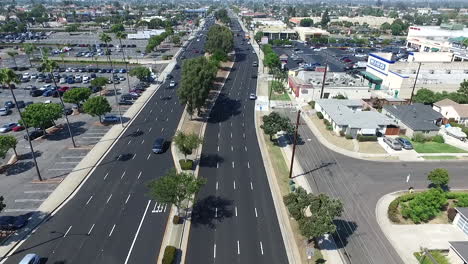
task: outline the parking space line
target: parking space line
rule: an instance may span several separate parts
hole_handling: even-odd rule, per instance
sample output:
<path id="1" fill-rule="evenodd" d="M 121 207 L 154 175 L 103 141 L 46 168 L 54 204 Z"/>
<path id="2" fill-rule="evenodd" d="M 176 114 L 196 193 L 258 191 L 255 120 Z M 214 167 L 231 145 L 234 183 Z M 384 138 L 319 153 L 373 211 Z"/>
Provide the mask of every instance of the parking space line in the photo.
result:
<path id="1" fill-rule="evenodd" d="M 76 164 L 80 162 L 77 161 L 72 161 L 68 162 L 56 162 L 56 164 Z"/>
<path id="2" fill-rule="evenodd" d="M 38 193 L 50 193 L 54 191 L 55 190 L 33 190 L 31 191 L 24 191 L 24 193 L 31 193 L 29 194 Z"/>
<path id="3" fill-rule="evenodd" d="M 52 171 L 61 171 L 72 170 L 75 168 L 50 168 L 47 170 Z"/>
<path id="4" fill-rule="evenodd" d="M 46 200 L 44 199 L 15 199 L 15 201 L 14 199 L 15 203 L 24 202 L 42 202 Z"/>

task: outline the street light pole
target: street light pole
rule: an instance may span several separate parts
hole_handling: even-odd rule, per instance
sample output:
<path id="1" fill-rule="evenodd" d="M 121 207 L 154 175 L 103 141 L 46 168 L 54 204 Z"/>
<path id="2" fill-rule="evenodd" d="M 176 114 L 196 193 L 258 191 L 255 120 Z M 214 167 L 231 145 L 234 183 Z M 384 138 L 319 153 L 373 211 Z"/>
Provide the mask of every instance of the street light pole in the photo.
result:
<path id="1" fill-rule="evenodd" d="M 420 70 L 422 63 L 420 62 L 418 66 L 418 69 L 416 74 L 415 79 L 412 90 L 410 99 L 409 104 L 411 104 L 413 99 L 415 88 L 418 78 Z"/>
<path id="2" fill-rule="evenodd" d="M 10 84 L 9 87 L 11 93 L 16 107 L 20 117 L 20 121 L 21 119 L 23 124 L 24 125 L 27 137 L 27 141 L 28 141 L 35 166 L 39 181 L 41 181 L 43 180 L 40 173 L 37 162 L 36 157 L 33 146 L 32 145 L 30 136 L 28 128 L 28 126 L 24 120 L 16 99 L 16 97 L 13 91 L 13 84 Z"/>
<path id="3" fill-rule="evenodd" d="M 300 120 L 300 116 L 301 110 L 298 110 L 296 123 L 295 130 L 293 145 L 293 149 L 292 154 L 290 166 L 289 176 L 290 180 L 292 177 L 292 173 L 294 161 L 296 146 L 297 144 L 298 128 Z"/>

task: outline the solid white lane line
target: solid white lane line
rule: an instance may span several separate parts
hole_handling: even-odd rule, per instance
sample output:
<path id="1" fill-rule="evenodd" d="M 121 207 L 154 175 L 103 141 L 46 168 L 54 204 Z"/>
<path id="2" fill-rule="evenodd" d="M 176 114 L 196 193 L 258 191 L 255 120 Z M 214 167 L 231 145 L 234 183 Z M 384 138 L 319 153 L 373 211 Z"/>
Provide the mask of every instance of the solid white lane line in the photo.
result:
<path id="1" fill-rule="evenodd" d="M 170 121 L 169 120 L 168 116 L 166 119 L 166 122 Z"/>
<path id="2" fill-rule="evenodd" d="M 247 152 L 247 147 L 246 146 L 244 147 L 246 152 Z"/>
<path id="3" fill-rule="evenodd" d="M 256 207 L 254 208 L 255 212 L 255 217 L 258 218 L 258 215 Z"/>
<path id="4" fill-rule="evenodd" d="M 141 143 L 142 144 L 144 144 L 144 140 L 145 142 L 144 138 Z"/>
<path id="5" fill-rule="evenodd" d="M 110 237 L 112 234 L 114 230 L 116 225 L 114 224 L 108 236 Z"/>
<path id="6" fill-rule="evenodd" d="M 149 160 L 149 159 L 151 155 L 151 154 L 152 153 L 148 154 L 147 160 Z"/>
<path id="7" fill-rule="evenodd" d="M 243 138 L 245 138 L 245 133 L 243 133 Z"/>
<path id="8" fill-rule="evenodd" d="M 216 167 L 219 168 L 219 164 L 218 161 Z"/>
<path id="9" fill-rule="evenodd" d="M 87 234 L 89 236 L 91 233 L 95 225 L 96 224 L 93 224 Z"/>
<path id="10" fill-rule="evenodd" d="M 135 153 L 132 159 L 133 160 L 134 160 L 137 154 Z"/>
<path id="11" fill-rule="evenodd" d="M 173 111 L 173 107 L 171 110 L 171 114 Z"/>
<path id="12" fill-rule="evenodd" d="M 162 133 L 164 130 L 164 128 L 162 128 L 161 131 Z"/>
<path id="13" fill-rule="evenodd" d="M 232 139 L 232 133 L 231 131 L 230 136 Z"/>
<path id="14" fill-rule="evenodd" d="M 90 196 L 90 197 L 86 203 L 87 206 L 91 200 L 92 200 L 93 196 Z"/>
<path id="15" fill-rule="evenodd" d="M 251 190 L 253 190 L 253 185 L 251 181 L 250 184 Z"/>
<path id="16" fill-rule="evenodd" d="M 144 119 L 144 122 L 148 121 L 147 120 L 146 116 Z"/>
<path id="17" fill-rule="evenodd" d="M 216 182 L 216 190 L 218 190 L 218 182 Z"/>
<path id="18" fill-rule="evenodd" d="M 240 254 L 240 244 L 238 239 L 237 242 L 237 253 Z"/>
<path id="19" fill-rule="evenodd" d="M 153 109 L 150 109 L 150 113 L 152 113 Z"/>
<path id="20" fill-rule="evenodd" d="M 111 193 L 106 202 L 106 205 L 110 200 L 112 196 L 112 195 Z"/>
<path id="21" fill-rule="evenodd" d="M 155 121 L 158 121 L 158 117 L 157 118 L 156 116 Z"/>
<path id="22" fill-rule="evenodd" d="M 232 164 L 232 168 L 236 167 L 235 166 L 233 161 Z"/>
<path id="23" fill-rule="evenodd" d="M 63 237 L 66 237 L 70 230 L 71 230 L 72 226 L 70 226 L 65 233 Z"/>
<path id="24" fill-rule="evenodd" d="M 234 191 L 236 188 L 236 182 L 234 180 L 233 183 Z"/>
<path id="25" fill-rule="evenodd" d="M 235 216 L 237 217 L 238 216 L 237 211 L 237 206 L 235 206 Z"/>
<path id="26" fill-rule="evenodd" d="M 132 194 L 129 194 L 125 202 L 126 205 L 128 201 L 131 195 Z"/>
<path id="27" fill-rule="evenodd" d="M 107 177 L 109 173 L 109 172 L 107 172 L 104 177 L 104 179 L 105 181 Z"/>
<path id="28" fill-rule="evenodd" d="M 248 168 L 250 168 L 250 163 L 248 161 L 247 166 L 248 164 Z"/>
<path id="29" fill-rule="evenodd" d="M 144 220 L 150 204 L 151 200 L 149 200 L 147 206 L 145 210 L 142 218 L 138 227 L 137 231 L 133 240 L 127 256 L 125 261 L 124 264 L 127 264 L 128 262 L 132 251 L 137 238 Z"/>
<path id="30" fill-rule="evenodd" d="M 218 210 L 216 206 L 215 211 L 215 218 L 217 218 L 217 212 Z"/>
<path id="31" fill-rule="evenodd" d="M 137 179 L 139 179 L 141 177 L 142 173 L 142 171 L 140 171 L 138 176 Z"/>
<path id="32" fill-rule="evenodd" d="M 218 133 L 218 140 L 220 137 L 220 133 Z"/>
<path id="33" fill-rule="evenodd" d="M 217 146 L 217 150 L 219 153 L 219 146 Z"/>
<path id="34" fill-rule="evenodd" d="M 149 129 L 149 132 L 151 132 L 152 128 L 151 126 Z"/>
<path id="35" fill-rule="evenodd" d="M 260 240 L 260 247 L 262 256 L 264 254 L 262 242 Z"/>
<path id="36" fill-rule="evenodd" d="M 244 121 L 242 124 L 242 127 L 244 127 Z"/>
<path id="37" fill-rule="evenodd" d="M 121 179 L 125 176 L 126 172 L 127 171 L 124 171 L 121 176 Z"/>
<path id="38" fill-rule="evenodd" d="M 233 151 L 233 146 L 231 146 L 231 151 Z"/>
<path id="39" fill-rule="evenodd" d="M 214 244 L 213 253 L 214 251 L 214 258 L 216 258 L 216 244 Z"/>
<path id="40" fill-rule="evenodd" d="M 231 128 L 232 126 L 232 122 L 230 122 Z"/>

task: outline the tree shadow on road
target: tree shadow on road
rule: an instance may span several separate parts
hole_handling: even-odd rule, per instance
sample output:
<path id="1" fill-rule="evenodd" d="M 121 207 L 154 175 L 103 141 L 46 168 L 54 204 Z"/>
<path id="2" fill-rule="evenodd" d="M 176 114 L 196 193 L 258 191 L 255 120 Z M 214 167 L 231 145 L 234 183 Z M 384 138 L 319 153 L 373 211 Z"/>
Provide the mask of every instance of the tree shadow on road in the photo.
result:
<path id="1" fill-rule="evenodd" d="M 232 116 L 236 116 L 240 114 L 241 112 L 241 103 L 239 100 L 235 100 L 230 98 L 223 93 L 221 93 L 218 98 L 211 112 L 208 122 L 213 123 L 218 123 L 223 122 L 229 120 Z"/>
<path id="2" fill-rule="evenodd" d="M 200 167 L 208 167 L 210 168 L 217 167 L 217 164 L 222 163 L 224 162 L 224 158 L 217 154 L 212 154 L 202 153 L 200 159 Z"/>
<path id="3" fill-rule="evenodd" d="M 232 205 L 233 201 L 225 199 L 219 196 L 211 195 L 207 197 L 197 201 L 194 205 L 191 215 L 191 221 L 192 225 L 196 226 L 203 225 L 213 229 L 215 226 L 215 221 L 222 222 L 225 218 L 229 218 L 233 216 L 232 209 Z"/>
<path id="4" fill-rule="evenodd" d="M 349 221 L 341 219 L 337 219 L 333 221 L 335 224 L 337 228 L 336 232 L 333 235 L 336 245 L 338 249 L 343 248 L 344 248 L 348 245 L 349 241 L 349 239 L 353 236 L 355 237 L 360 235 L 359 233 L 355 233 L 357 229 L 358 225 L 353 221 Z"/>

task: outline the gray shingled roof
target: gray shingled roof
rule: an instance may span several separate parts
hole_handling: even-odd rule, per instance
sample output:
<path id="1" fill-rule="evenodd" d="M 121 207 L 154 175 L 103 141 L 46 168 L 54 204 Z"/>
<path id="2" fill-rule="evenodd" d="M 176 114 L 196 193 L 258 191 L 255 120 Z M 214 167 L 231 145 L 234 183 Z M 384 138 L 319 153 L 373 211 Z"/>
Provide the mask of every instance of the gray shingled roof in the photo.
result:
<path id="1" fill-rule="evenodd" d="M 468 262 L 468 241 L 458 241 L 454 242 L 450 241 L 449 242 L 452 247 L 456 252 L 463 260 L 464 262 Z"/>
<path id="2" fill-rule="evenodd" d="M 378 112 L 372 111 L 353 111 L 348 107 L 355 107 L 362 106 L 361 100 L 351 100 L 329 99 L 320 99 L 315 102 L 323 108 L 323 112 L 327 113 L 330 117 L 336 124 L 341 126 L 346 125 L 351 128 L 372 129 L 377 129 L 381 125 L 390 125 L 395 123 L 391 119 L 382 114 Z"/>
<path id="3" fill-rule="evenodd" d="M 413 130 L 418 131 L 438 131 L 439 127 L 433 123 L 438 119 L 443 117 L 442 114 L 434 110 L 428 105 L 417 103 L 410 105 L 385 105 L 384 109 L 402 122 L 407 126 Z"/>
<path id="4" fill-rule="evenodd" d="M 456 207 L 455 209 L 466 218 L 468 219 L 468 207 Z"/>

